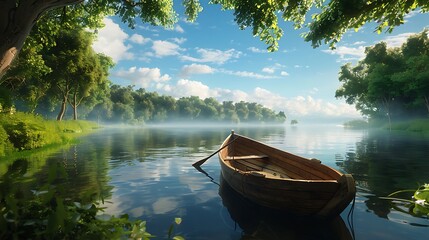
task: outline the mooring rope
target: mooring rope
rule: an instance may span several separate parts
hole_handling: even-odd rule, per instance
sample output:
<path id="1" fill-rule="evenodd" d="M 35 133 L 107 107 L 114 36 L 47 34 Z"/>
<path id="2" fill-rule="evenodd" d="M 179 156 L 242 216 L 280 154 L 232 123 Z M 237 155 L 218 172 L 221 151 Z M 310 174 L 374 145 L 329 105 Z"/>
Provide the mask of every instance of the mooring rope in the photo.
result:
<path id="1" fill-rule="evenodd" d="M 352 235 L 352 239 L 355 240 L 356 238 L 355 239 L 354 222 L 354 211 L 355 205 L 356 193 L 353 199 L 352 204 L 352 205 L 347 216 L 347 221 Z"/>

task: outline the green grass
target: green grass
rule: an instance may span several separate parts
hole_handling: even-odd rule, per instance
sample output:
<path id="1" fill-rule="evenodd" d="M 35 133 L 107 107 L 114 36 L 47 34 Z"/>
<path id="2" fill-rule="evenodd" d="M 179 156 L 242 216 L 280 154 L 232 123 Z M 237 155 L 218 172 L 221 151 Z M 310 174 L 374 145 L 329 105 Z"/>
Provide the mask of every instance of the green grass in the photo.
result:
<path id="1" fill-rule="evenodd" d="M 0 157 L 1 157 L 25 150 L 31 150 L 52 145 L 69 143 L 79 136 L 87 133 L 98 127 L 96 123 L 92 122 L 79 120 L 77 121 L 72 120 L 64 121 L 46 120 L 39 116 L 20 112 L 13 114 L 0 114 Z"/>
<path id="2" fill-rule="evenodd" d="M 429 119 L 416 119 L 414 120 L 392 123 L 392 130 L 406 131 L 415 132 L 429 132 Z M 385 126 L 385 128 L 388 128 L 388 126 Z"/>

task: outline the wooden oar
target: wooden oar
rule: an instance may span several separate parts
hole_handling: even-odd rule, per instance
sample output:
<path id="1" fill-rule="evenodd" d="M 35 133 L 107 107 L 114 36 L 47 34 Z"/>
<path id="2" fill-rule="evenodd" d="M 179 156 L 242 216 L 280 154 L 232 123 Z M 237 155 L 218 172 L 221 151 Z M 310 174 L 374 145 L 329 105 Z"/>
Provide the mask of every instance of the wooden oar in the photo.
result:
<path id="1" fill-rule="evenodd" d="M 226 144 L 215 152 L 209 156 L 196 162 L 193 164 L 191 165 L 194 166 L 196 168 L 201 166 L 203 164 L 210 158 L 219 152 L 223 149 L 228 146 L 235 141 L 238 137 L 236 137 L 227 144 Z"/>

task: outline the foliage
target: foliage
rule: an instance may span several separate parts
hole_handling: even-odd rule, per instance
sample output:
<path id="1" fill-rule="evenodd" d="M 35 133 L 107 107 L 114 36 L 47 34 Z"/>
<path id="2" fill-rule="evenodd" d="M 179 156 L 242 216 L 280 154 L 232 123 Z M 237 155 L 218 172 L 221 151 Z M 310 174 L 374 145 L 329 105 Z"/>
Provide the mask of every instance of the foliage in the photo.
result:
<path id="1" fill-rule="evenodd" d="M 32 191 L 34 195 L 32 199 L 23 201 L 10 195 L 4 196 L 0 193 L 1 203 L 0 218 L 1 228 L 0 239 L 19 239 L 23 238 L 42 239 L 121 239 L 125 238 L 134 239 L 149 239 L 155 237 L 148 232 L 146 226 L 146 221 L 138 220 L 130 220 L 126 214 L 119 217 L 112 216 L 107 219 L 103 219 L 98 216 L 103 210 L 98 202 L 86 204 L 57 196 L 54 189 L 48 190 Z M 168 233 L 168 239 L 175 239 L 180 240 L 185 238 L 178 235 L 174 235 L 174 226 L 181 224 L 181 218 L 176 218 L 174 223 L 170 227 Z"/>
<path id="2" fill-rule="evenodd" d="M 387 48 L 386 43 L 382 42 L 366 49 L 366 57 L 355 66 L 348 64 L 341 67 L 339 79 L 342 85 L 336 92 L 336 98 L 345 98 L 347 103 L 351 104 L 355 104 L 356 108 L 364 115 L 374 118 L 382 119 L 387 118 L 391 123 L 391 120 L 403 120 L 399 117 L 414 118 L 425 118 L 429 113 L 428 95 L 429 91 L 429 69 L 428 65 L 429 55 L 429 41 L 426 30 L 421 33 L 410 37 L 400 48 Z"/>
<path id="3" fill-rule="evenodd" d="M 36 68 L 32 64 L 28 64 L 32 57 L 33 52 L 27 51 L 25 49 L 6 76 L 3 85 L 8 86 L 14 101 L 21 105 L 18 107 L 23 111 L 36 112 L 36 109 L 48 105 L 53 110 L 56 106 L 60 106 L 59 113 L 57 119 L 62 121 L 68 103 L 73 107 L 73 120 L 78 118 L 77 106 L 85 105 L 85 109 L 90 109 L 101 102 L 109 92 L 105 91 L 110 83 L 108 76 L 109 69 L 113 66 L 112 60 L 107 56 L 100 54 L 96 54 L 92 48 L 93 35 L 85 30 L 77 28 L 72 30 L 66 30 L 58 31 L 59 35 L 51 40 L 57 43 L 53 46 L 49 46 L 40 47 L 39 52 L 42 61 L 47 70 L 43 71 Z"/>
<path id="4" fill-rule="evenodd" d="M 378 34 L 383 31 L 392 32 L 395 26 L 401 25 L 405 22 L 404 17 L 412 11 L 429 12 L 429 1 L 413 0 L 405 1 L 401 0 L 379 1 L 361 1 L 339 0 L 331 0 L 328 4 L 323 6 L 321 12 L 312 16 L 313 21 L 309 25 L 310 30 L 305 36 L 305 41 L 311 41 L 313 47 L 317 47 L 321 45 L 323 41 L 333 47 L 340 40 L 347 30 L 352 29 L 356 31 L 367 22 L 375 22 L 378 24 L 375 29 Z"/>
<path id="5" fill-rule="evenodd" d="M 346 128 L 358 129 L 367 128 L 368 126 L 368 122 L 364 120 L 358 119 L 356 120 L 352 120 L 344 123 L 343 126 Z"/>
<path id="6" fill-rule="evenodd" d="M 429 132 L 429 119 L 413 119 L 415 120 L 406 121 L 402 121 L 392 124 L 391 129 L 394 130 L 398 130 L 414 132 Z"/>
<path id="7" fill-rule="evenodd" d="M 84 121 L 65 121 L 60 123 L 55 121 L 48 121 L 39 116 L 37 116 L 20 112 L 13 114 L 0 114 L 0 157 L 15 151 L 34 149 L 53 144 L 65 143 L 71 140 L 73 136 L 87 132 L 96 127 L 95 123 Z"/>
<path id="8" fill-rule="evenodd" d="M 74 29 L 76 30 L 61 31 L 59 36 L 55 39 L 57 44 L 53 47 L 45 50 L 44 58 L 47 64 L 53 71 L 45 77 L 53 86 L 52 93 L 57 94 L 59 99 L 63 102 L 57 120 L 62 120 L 65 110 L 65 104 L 70 103 L 73 109 L 73 119 L 77 120 L 77 107 L 87 98 L 96 91 L 97 87 L 107 81 L 109 67 L 113 65 L 107 57 L 97 55 L 92 48 L 92 35 L 83 29 Z"/>
<path id="9" fill-rule="evenodd" d="M 383 197 L 383 199 L 391 200 L 394 208 L 398 209 L 399 211 L 406 212 L 400 207 L 405 207 L 408 209 L 408 213 L 415 216 L 422 216 L 429 217 L 429 184 L 423 184 L 416 190 L 403 190 L 392 193 L 387 196 L 389 197 Z M 393 197 L 405 192 L 414 192 L 413 197 L 412 195 L 412 200 L 401 198 Z"/>
<path id="10" fill-rule="evenodd" d="M 297 123 L 299 122 L 295 119 L 291 120 L 290 124 L 293 125 L 299 124 Z"/>
<path id="11" fill-rule="evenodd" d="M 8 135 L 6 131 L 2 125 L 0 125 L 0 157 L 6 155 L 6 153 L 12 152 L 13 148 L 13 144 L 9 141 L 9 139 Z"/>
<path id="12" fill-rule="evenodd" d="M 252 34 L 258 37 L 268 45 L 268 51 L 274 51 L 278 49 L 278 41 L 283 35 L 283 30 L 279 25 L 279 18 L 292 22 L 295 28 L 301 28 L 306 23 L 306 16 L 310 9 L 318 8 L 320 12 L 313 15 L 309 27 L 310 31 L 304 35 L 306 41 L 311 41 L 314 47 L 320 46 L 322 40 L 326 43 L 330 42 L 332 47 L 338 42 L 346 31 L 351 28 L 358 29 L 367 22 L 378 22 L 376 31 L 380 32 L 386 29 L 390 33 L 394 27 L 404 23 L 404 16 L 409 13 L 418 9 L 422 12 L 427 12 L 429 8 L 429 2 L 417 0 L 404 1 L 400 0 L 388 1 L 361 1 L 333 0 L 324 5 L 324 0 L 299 0 L 295 1 L 287 0 L 274 1 L 268 0 L 246 1 L 212 0 L 208 3 L 220 5 L 222 10 L 233 10 L 236 21 L 240 29 L 252 28 Z M 101 1 L 93 0 L 84 1 L 72 0 L 61 0 L 59 1 L 38 3 L 43 6 L 30 8 L 34 11 L 24 16 L 14 16 L 21 17 L 21 22 L 29 24 L 35 22 L 36 35 L 27 41 L 30 47 L 36 50 L 36 54 L 30 56 L 33 66 L 41 70 L 45 68 L 43 62 L 37 53 L 37 48 L 41 46 L 51 46 L 55 45 L 52 37 L 58 35 L 61 28 L 72 29 L 78 27 L 93 29 L 100 27 L 105 16 L 112 15 L 118 15 L 129 27 L 134 28 L 136 23 L 136 17 L 149 24 L 164 26 L 170 28 L 177 22 L 179 18 L 172 0 L 125 1 L 117 0 L 105 0 Z M 195 21 L 198 15 L 203 9 L 199 0 L 183 0 L 182 4 L 188 21 Z M 7 0 L 4 9 L 0 14 L 6 15 L 10 11 L 18 12 L 22 9 L 30 9 L 26 2 L 15 0 Z M 28 31 L 14 32 L 6 32 L 6 26 L 10 25 L 7 17 L 0 21 L 0 30 L 6 34 L 27 35 Z M 10 29 L 17 29 L 13 25 Z M 48 9 L 54 9 L 45 13 Z M 5 36 L 6 39 L 13 36 Z M 16 46 L 19 50 L 22 46 Z M 0 72 L 1 77 L 4 72 Z"/>

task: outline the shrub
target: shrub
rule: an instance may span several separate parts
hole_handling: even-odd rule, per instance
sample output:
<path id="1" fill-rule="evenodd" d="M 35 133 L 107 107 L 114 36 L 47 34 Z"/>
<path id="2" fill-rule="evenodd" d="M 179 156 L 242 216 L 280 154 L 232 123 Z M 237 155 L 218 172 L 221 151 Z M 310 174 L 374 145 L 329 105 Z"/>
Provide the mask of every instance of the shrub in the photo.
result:
<path id="1" fill-rule="evenodd" d="M 97 127 L 97 124 L 89 121 L 76 121 L 72 120 L 59 122 L 54 120 L 46 120 L 39 116 L 20 112 L 12 114 L 0 113 L 0 157 L 16 150 L 20 151 L 33 149 L 55 144 L 61 144 L 69 142 L 76 137 L 85 133 L 89 132 Z"/>
<path id="2" fill-rule="evenodd" d="M 13 145 L 9 140 L 8 134 L 7 133 L 3 127 L 3 126 L 0 125 L 0 157 L 5 156 L 8 152 L 12 152 L 13 150 Z"/>
<path id="3" fill-rule="evenodd" d="M 367 128 L 369 123 L 364 120 L 357 119 L 359 120 L 352 120 L 347 122 L 342 125 L 345 125 L 343 126 L 347 128 L 358 129 Z"/>

